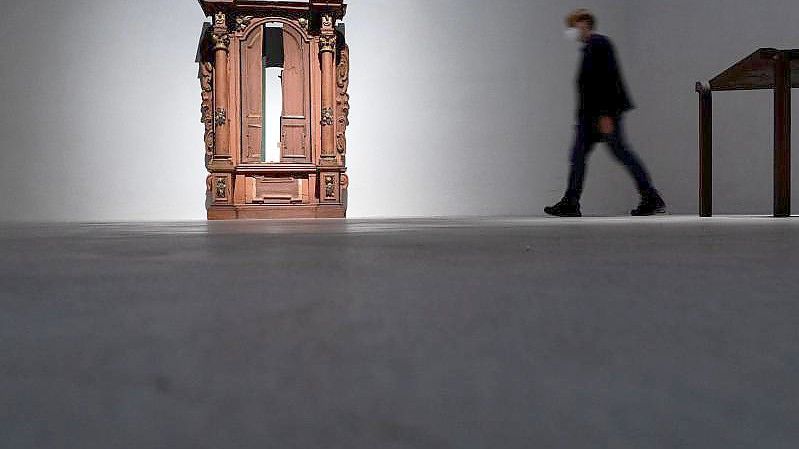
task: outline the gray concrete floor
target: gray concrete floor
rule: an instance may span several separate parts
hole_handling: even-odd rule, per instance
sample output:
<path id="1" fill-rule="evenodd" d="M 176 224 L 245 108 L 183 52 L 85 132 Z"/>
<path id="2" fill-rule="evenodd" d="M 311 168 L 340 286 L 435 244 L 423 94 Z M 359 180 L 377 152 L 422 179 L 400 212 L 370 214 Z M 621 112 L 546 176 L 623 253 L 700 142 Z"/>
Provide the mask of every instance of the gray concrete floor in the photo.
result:
<path id="1" fill-rule="evenodd" d="M 661 217 L 652 219 L 499 219 L 0 226 L 0 442 L 1 448 L 302 448 L 433 448 L 799 448 L 799 302 L 799 223 L 794 219 Z"/>

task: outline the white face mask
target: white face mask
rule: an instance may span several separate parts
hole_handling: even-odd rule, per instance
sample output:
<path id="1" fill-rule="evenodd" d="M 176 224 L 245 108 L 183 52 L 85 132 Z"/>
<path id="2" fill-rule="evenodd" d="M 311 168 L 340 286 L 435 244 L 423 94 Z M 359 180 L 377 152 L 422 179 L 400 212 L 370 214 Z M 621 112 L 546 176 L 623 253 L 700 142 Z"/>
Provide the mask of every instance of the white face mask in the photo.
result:
<path id="1" fill-rule="evenodd" d="M 577 42 L 580 40 L 581 34 L 579 29 L 575 27 L 571 27 L 566 29 L 564 33 L 566 38 L 567 39 L 571 41 Z"/>

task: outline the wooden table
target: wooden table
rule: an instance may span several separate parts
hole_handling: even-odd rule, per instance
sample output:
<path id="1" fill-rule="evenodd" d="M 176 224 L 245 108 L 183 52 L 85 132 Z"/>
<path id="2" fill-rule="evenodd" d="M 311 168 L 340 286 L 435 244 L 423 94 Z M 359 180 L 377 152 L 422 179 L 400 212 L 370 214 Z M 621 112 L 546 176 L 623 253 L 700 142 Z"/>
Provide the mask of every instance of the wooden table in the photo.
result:
<path id="1" fill-rule="evenodd" d="M 791 210 L 791 89 L 799 86 L 799 49 L 781 50 L 770 48 L 761 48 L 717 76 L 708 83 L 697 82 L 696 89 L 700 97 L 700 217 L 712 217 L 712 91 L 753 90 L 774 89 L 774 217 L 790 217 Z"/>

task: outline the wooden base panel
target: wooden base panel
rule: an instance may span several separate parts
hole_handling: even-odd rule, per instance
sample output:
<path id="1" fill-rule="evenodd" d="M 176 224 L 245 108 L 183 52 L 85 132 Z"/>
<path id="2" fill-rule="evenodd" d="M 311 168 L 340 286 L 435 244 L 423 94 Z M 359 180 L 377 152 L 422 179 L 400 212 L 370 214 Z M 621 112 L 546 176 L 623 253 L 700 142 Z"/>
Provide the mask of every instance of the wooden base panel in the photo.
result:
<path id="1" fill-rule="evenodd" d="M 213 206 L 208 209 L 207 215 L 208 219 L 213 221 L 220 220 L 255 219 L 302 219 L 325 218 L 346 218 L 346 208 L 342 205 L 319 205 L 307 206 L 287 205 L 285 206 Z"/>

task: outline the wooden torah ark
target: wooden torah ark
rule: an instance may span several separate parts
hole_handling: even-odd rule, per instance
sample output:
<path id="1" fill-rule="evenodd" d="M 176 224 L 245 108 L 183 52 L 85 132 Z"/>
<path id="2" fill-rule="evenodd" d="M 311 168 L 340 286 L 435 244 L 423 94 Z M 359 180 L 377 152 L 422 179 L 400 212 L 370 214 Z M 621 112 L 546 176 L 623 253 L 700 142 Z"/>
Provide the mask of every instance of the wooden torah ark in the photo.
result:
<path id="1" fill-rule="evenodd" d="M 346 12 L 345 0 L 311 0 L 307 2 L 240 0 L 199 0 L 200 6 L 212 22 L 204 24 L 197 55 L 202 96 L 202 122 L 205 126 L 205 160 L 209 175 L 207 179 L 207 217 L 212 220 L 290 218 L 345 218 L 347 209 L 346 138 L 349 108 L 349 53 L 342 20 Z"/>

